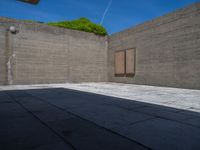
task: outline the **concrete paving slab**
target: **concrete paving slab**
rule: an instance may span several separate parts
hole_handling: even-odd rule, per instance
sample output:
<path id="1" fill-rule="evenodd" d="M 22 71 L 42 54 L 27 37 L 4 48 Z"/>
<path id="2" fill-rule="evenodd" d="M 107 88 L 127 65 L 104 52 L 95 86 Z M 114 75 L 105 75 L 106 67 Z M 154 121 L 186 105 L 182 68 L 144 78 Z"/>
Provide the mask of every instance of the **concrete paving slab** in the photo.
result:
<path id="1" fill-rule="evenodd" d="M 0 104 L 5 103 L 12 103 L 13 101 L 11 99 L 5 92 L 1 91 L 0 92 Z"/>
<path id="2" fill-rule="evenodd" d="M 143 144 L 155 150 L 161 150 L 159 149 L 166 150 L 187 150 L 200 149 L 200 143 L 199 145 L 200 135 L 200 130 L 197 128 L 186 125 L 172 121 L 167 120 L 163 119 L 151 119 L 153 120 L 149 120 L 142 122 L 127 126 L 124 126 L 120 128 L 112 129 L 123 135 L 125 135 L 130 138 L 134 140 L 139 141 Z"/>
<path id="3" fill-rule="evenodd" d="M 39 119 L 39 124 L 40 120 L 48 126 L 47 131 L 50 128 L 55 132 L 61 136 L 65 137 L 69 129 L 73 128 L 74 133 L 78 136 L 74 139 L 70 140 L 72 138 L 66 138 L 66 140 L 70 142 L 75 147 L 82 150 L 87 149 L 123 149 L 121 148 L 128 149 L 148 149 L 143 146 L 137 143 L 119 135 L 101 127 L 95 124 L 90 121 L 83 120 L 67 113 L 61 109 L 52 105 L 47 101 L 43 101 L 42 97 L 41 99 L 36 97 L 29 94 L 25 91 L 9 91 L 5 92 L 18 104 L 24 107 L 27 111 L 31 112 L 31 114 Z M 39 107 L 38 111 L 32 111 L 33 99 L 36 103 L 40 101 L 41 106 L 45 104 L 48 105 L 49 109 L 42 110 L 42 107 Z M 64 132 L 59 132 L 61 131 L 57 129 L 60 127 L 59 123 L 65 121 L 67 122 L 63 128 Z M 30 143 L 28 142 L 30 147 L 41 148 L 37 143 Z M 17 132 L 16 135 L 20 134 L 22 132 L 23 126 L 20 130 L 14 128 L 13 130 Z M 41 140 L 41 145 L 47 145 L 51 144 Z M 26 136 L 18 137 L 17 135 L 17 139 L 25 140 Z M 49 135 L 47 133 L 40 132 L 40 129 L 37 130 L 44 136 Z M 31 123 L 32 122 L 27 120 L 23 125 Z M 50 140 L 54 140 L 54 142 L 60 142 L 55 140 L 50 136 L 49 137 Z M 6 142 L 10 142 L 15 144 L 14 141 L 6 140 Z M 40 135 L 33 135 L 33 139 Z M 74 123 L 75 122 L 69 120 L 80 120 Z M 17 120 L 11 120 L 19 124 Z M 23 149 L 27 147 L 18 146 Z M 33 108 L 37 108 L 37 104 L 35 107 L 33 104 Z M 77 130 L 77 126 L 81 131 Z M 11 137 L 8 133 L 7 136 Z M 34 133 L 28 133 L 31 135 Z M 9 143 L 5 143 L 5 145 L 7 144 Z M 25 121 L 26 119 L 22 120 Z M 2 128 L 5 129 L 5 127 Z"/>
<path id="4" fill-rule="evenodd" d="M 45 127 L 41 124 L 34 118 L 31 116 L 28 117 L 11 119 L 9 120 L 1 120 L 0 127 L 0 149 L 5 150 L 10 150 L 14 149 L 19 150 L 25 150 L 45 144 L 50 144 L 59 142 L 61 140 L 47 128 Z"/>
<path id="5" fill-rule="evenodd" d="M 146 104 L 144 103 L 139 103 L 135 101 L 125 100 L 127 101 L 121 100 L 117 100 L 110 102 L 110 101 L 109 99 L 107 104 L 104 105 L 113 106 L 123 109 L 128 110 L 130 111 L 135 109 L 138 108 L 146 107 Z"/>
<path id="6" fill-rule="evenodd" d="M 197 127 L 200 128 L 200 117 L 195 117 L 197 118 L 194 118 L 186 120 L 187 124 L 189 124 Z"/>
<path id="7" fill-rule="evenodd" d="M 194 112 L 192 108 L 192 112 L 191 109 L 185 109 L 187 110 L 183 110 L 177 113 L 179 113 L 185 115 L 189 115 L 193 117 L 198 117 L 199 119 L 200 115 L 200 111 L 199 113 L 196 109 Z"/>
<path id="8" fill-rule="evenodd" d="M 0 92 L 0 116 L 1 120 L 6 120 L 13 119 L 17 117 L 27 117 L 27 111 L 25 110 L 15 102 L 11 100 L 11 98 L 4 92 Z"/>
<path id="9" fill-rule="evenodd" d="M 177 112 L 169 111 L 164 110 L 163 107 L 150 107 L 152 106 L 148 107 L 148 106 L 146 107 L 136 108 L 132 111 L 134 111 L 146 114 L 151 115 L 155 117 L 157 117 L 169 120 L 184 122 L 185 121 L 188 119 L 194 118 L 194 116 L 189 115 L 185 115 Z"/>
<path id="10" fill-rule="evenodd" d="M 52 121 L 56 121 L 68 119 L 73 118 L 74 116 L 66 112 L 60 111 L 62 110 L 54 109 L 56 110 L 44 111 L 40 110 L 42 111 L 37 111 L 31 112 L 40 119 L 45 122 Z"/>
<path id="11" fill-rule="evenodd" d="M 56 104 L 58 106 L 63 109 L 75 107 L 81 107 L 90 103 L 90 100 L 88 98 L 84 98 L 84 94 L 82 95 L 80 95 L 79 91 L 72 92 L 72 90 L 71 90 L 67 92 L 66 89 L 61 89 L 55 89 L 55 91 L 51 90 L 44 90 L 40 91 L 36 90 L 35 91 L 31 90 L 26 92 L 32 95 L 32 96 L 36 96 L 36 98 L 41 98 L 46 100 L 47 102 Z M 79 94 L 79 95 L 77 94 L 78 92 Z"/>
<path id="12" fill-rule="evenodd" d="M 143 150 L 147 149 L 139 144 L 122 137 L 111 132 L 109 132 L 105 129 L 99 127 L 87 121 L 83 120 L 79 118 L 71 118 L 71 119 L 60 121 L 53 122 L 49 123 L 51 127 L 57 131 L 58 132 L 71 143 L 75 146 L 76 149 L 85 150 L 120 150 L 125 149 L 127 150 L 132 149 L 139 150 Z"/>
<path id="13" fill-rule="evenodd" d="M 0 117 L 1 121 L 0 126 L 0 149 L 6 150 L 10 150 L 14 149 L 19 150 L 25 150 L 38 148 L 42 147 L 43 148 L 47 148 L 51 146 L 45 146 L 47 145 L 51 145 L 55 143 L 54 148 L 58 147 L 58 148 L 62 146 L 64 148 L 63 144 L 59 146 L 59 145 L 63 140 L 58 136 L 54 133 L 37 119 L 27 111 L 27 107 L 26 109 L 20 105 L 19 100 L 25 97 L 28 98 L 28 96 L 24 93 L 23 92 L 23 97 L 20 93 L 18 96 L 15 92 L 15 98 L 11 93 L 7 92 L 6 91 L 5 95 L 9 95 L 9 97 L 12 101 L 12 103 L 6 103 L 0 104 L 1 109 L 0 110 Z M 65 147 L 68 149 L 69 145 L 65 143 Z M 42 146 L 45 145 L 44 147 Z"/>
<path id="14" fill-rule="evenodd" d="M 57 90 L 50 92 L 52 93 L 46 93 L 50 91 L 43 91 L 43 95 L 36 95 L 38 96 L 54 105 L 55 105 L 60 108 L 63 108 L 63 103 L 68 105 L 66 106 L 68 107 L 64 107 L 66 110 L 71 112 L 86 119 L 90 120 L 107 128 L 113 128 L 117 126 L 121 126 L 148 119 L 154 118 L 153 116 L 149 116 L 149 115 L 136 112 L 133 113 L 133 112 L 126 110 L 129 104 L 129 109 L 131 108 L 135 108 L 142 107 L 143 105 L 136 102 L 130 101 L 128 102 L 121 99 L 113 98 L 95 94 L 90 94 L 82 92 L 77 91 L 73 91 L 65 89 L 66 90 L 60 89 L 55 89 Z M 59 100 L 60 104 L 54 100 L 54 101 L 49 100 L 49 98 L 45 96 L 44 97 L 45 93 L 50 95 L 54 95 L 54 99 L 59 97 L 59 95 L 55 94 L 58 92 L 62 95 L 75 92 L 78 96 L 78 93 L 80 98 L 78 98 L 74 99 L 73 97 L 69 97 L 63 102 Z M 81 107 L 72 107 L 75 105 L 79 105 Z M 110 103 L 109 105 L 105 105 L 105 99 L 107 102 L 106 104 Z M 102 96 L 104 100 L 101 105 Z M 122 105 L 123 109 L 118 106 Z M 126 109 L 123 108 L 127 105 Z M 82 102 L 86 102 L 83 105 Z M 32 94 L 36 94 L 34 93 L 32 92 Z"/>
<path id="15" fill-rule="evenodd" d="M 0 104 L 0 113 L 13 113 L 26 112 L 26 110 L 25 110 L 20 106 L 16 103 L 14 102 L 12 103 L 6 103 Z"/>
<path id="16" fill-rule="evenodd" d="M 88 120 L 92 121 L 102 126 L 110 129 L 115 127 L 122 126 L 150 119 L 154 118 L 154 117 L 149 115 L 136 112 L 133 112 L 129 111 L 119 108 L 111 106 L 108 106 L 88 105 L 88 107 L 77 108 L 69 109 L 67 110 Z"/>
<path id="17" fill-rule="evenodd" d="M 31 96 L 31 95 L 27 93 L 29 92 L 19 91 L 7 91 L 7 95 L 8 94 L 16 101 L 17 101 L 29 110 L 32 111 L 38 111 L 38 112 L 42 110 L 45 111 L 51 111 L 55 110 L 55 107 L 53 107 L 49 104 L 43 101 L 42 101 L 36 97 Z"/>
<path id="18" fill-rule="evenodd" d="M 28 150 L 74 150 L 72 148 L 65 143 L 63 142 L 58 142 L 60 143 L 52 144 L 44 145 L 31 149 Z"/>
<path id="19" fill-rule="evenodd" d="M 80 91 L 78 91 L 67 89 L 61 88 L 57 88 L 54 90 L 55 89 L 42 90 L 44 91 L 38 90 L 29 90 L 28 92 L 35 95 L 36 94 L 38 95 L 36 96 L 41 96 L 49 101 L 55 101 L 56 98 L 58 100 L 56 101 L 68 102 L 70 103 L 71 102 L 73 103 L 74 101 L 78 103 L 90 103 L 92 101 L 96 103 L 100 102 L 101 104 L 105 102 L 105 101 L 108 101 L 108 97 L 107 96 L 99 95 L 98 96 L 101 100 L 94 98 L 93 96 L 96 96 L 96 94 L 90 93 L 83 93 L 83 91 L 81 95 L 80 96 Z M 106 97 L 106 100 L 105 99 Z M 66 100 L 67 98 L 67 101 Z"/>

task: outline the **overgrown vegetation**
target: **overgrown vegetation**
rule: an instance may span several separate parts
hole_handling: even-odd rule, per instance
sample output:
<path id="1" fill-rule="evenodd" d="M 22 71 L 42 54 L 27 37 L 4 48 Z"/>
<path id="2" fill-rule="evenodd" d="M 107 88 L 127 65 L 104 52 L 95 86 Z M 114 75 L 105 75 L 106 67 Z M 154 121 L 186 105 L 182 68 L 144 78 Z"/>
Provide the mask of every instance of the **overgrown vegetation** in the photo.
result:
<path id="1" fill-rule="evenodd" d="M 41 21 L 28 20 L 20 20 L 22 21 L 32 23 L 45 23 Z"/>
<path id="2" fill-rule="evenodd" d="M 69 29 L 79 30 L 87 32 L 94 33 L 98 35 L 103 35 L 103 36 L 107 35 L 107 33 L 106 29 L 102 26 L 94 23 L 89 20 L 90 19 L 84 18 L 80 18 L 80 19 L 69 21 L 54 22 L 50 22 L 46 24 L 53 26 L 61 27 Z"/>

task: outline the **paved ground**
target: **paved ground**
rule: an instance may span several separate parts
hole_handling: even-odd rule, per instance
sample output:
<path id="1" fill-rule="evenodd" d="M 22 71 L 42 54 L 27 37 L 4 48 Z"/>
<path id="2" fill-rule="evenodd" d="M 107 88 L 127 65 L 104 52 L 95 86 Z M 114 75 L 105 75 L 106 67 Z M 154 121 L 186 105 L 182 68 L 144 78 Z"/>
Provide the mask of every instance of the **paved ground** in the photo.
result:
<path id="1" fill-rule="evenodd" d="M 147 87 L 143 89 L 144 93 L 139 99 L 131 97 L 131 100 L 107 96 L 61 88 L 51 88 L 57 86 L 55 85 L 48 89 L 10 90 L 7 89 L 26 88 L 21 86 L 16 87 L 0 87 L 0 117 L 1 121 L 0 126 L 0 149 L 5 150 L 70 150 L 74 149 L 81 150 L 129 150 L 136 149 L 175 150 L 196 150 L 200 149 L 200 114 L 198 111 L 198 98 L 195 104 L 195 109 L 183 107 L 184 106 L 177 103 L 176 107 L 182 107 L 185 109 L 162 106 L 161 102 L 157 105 L 144 102 L 145 100 L 144 95 L 151 95 L 162 101 L 163 96 L 162 89 L 157 89 L 156 95 L 150 92 L 154 87 Z M 178 94 L 174 94 L 174 102 L 180 93 L 193 102 L 200 92 L 193 90 L 171 89 L 166 88 L 166 95 L 173 91 Z M 122 85 L 125 87 L 120 90 L 126 91 L 126 85 Z M 37 85 L 37 88 L 44 88 L 45 84 L 43 87 Z M 185 95 L 181 92 L 188 91 Z M 142 92 L 138 85 L 138 91 Z M 167 98 L 173 100 L 172 96 Z M 74 87 L 79 85 L 75 84 Z M 107 86 L 113 86 L 111 84 Z"/>
<path id="2" fill-rule="evenodd" d="M 64 88 L 78 90 L 88 92 L 105 95 L 115 97 L 131 100 L 148 103 L 160 105 L 174 108 L 192 111 L 196 112 L 200 112 L 200 90 L 183 89 L 173 88 L 162 87 L 150 86 L 138 85 L 128 84 L 118 83 L 114 83 L 108 82 L 110 83 L 80 83 L 72 84 L 74 83 L 58 84 L 51 84 L 33 85 L 29 85 L 5 86 L 1 87 L 0 85 L 0 90 L 6 90 L 27 89 L 31 89 L 52 88 Z"/>

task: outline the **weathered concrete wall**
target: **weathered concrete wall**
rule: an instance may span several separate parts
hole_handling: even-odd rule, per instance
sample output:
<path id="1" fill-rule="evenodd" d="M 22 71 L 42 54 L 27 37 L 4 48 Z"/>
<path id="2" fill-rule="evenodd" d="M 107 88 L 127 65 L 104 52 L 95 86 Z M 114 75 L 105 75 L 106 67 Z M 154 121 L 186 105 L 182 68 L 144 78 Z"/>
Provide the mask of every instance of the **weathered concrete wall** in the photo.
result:
<path id="1" fill-rule="evenodd" d="M 91 82 L 108 81 L 107 78 L 108 77 L 107 72 L 107 37 L 97 36 L 93 34 L 83 33 L 85 34 L 80 34 L 80 32 L 76 32 L 76 33 L 71 34 L 69 41 L 70 45 L 69 58 L 70 67 L 69 71 L 70 77 L 69 81 L 84 82 Z"/>
<path id="2" fill-rule="evenodd" d="M 115 82 L 119 82 L 139 84 L 155 85 L 160 86 L 168 86 L 184 88 L 193 88 L 200 89 L 200 3 L 197 3 L 188 7 L 158 18 L 156 19 L 137 26 L 133 28 L 120 32 L 109 37 L 108 42 L 108 51 L 109 77 L 109 81 Z M 129 49 L 130 48 L 136 48 L 136 73 L 134 77 L 114 77 L 114 51 Z"/>
<path id="3" fill-rule="evenodd" d="M 0 85 L 3 85 L 7 83 L 7 74 L 6 59 L 6 45 L 8 44 L 6 40 L 6 36 L 9 36 L 7 35 L 6 34 L 6 29 L 5 27 L 1 27 L 0 25 Z"/>
<path id="4" fill-rule="evenodd" d="M 107 37 L 98 36 L 93 34 L 77 31 L 58 28 L 36 23 L 29 23 L 3 18 L 1 18 L 0 21 L 4 27 L 4 29 L 0 31 L 4 33 L 2 37 L 3 39 L 5 35 L 5 27 L 9 29 L 9 26 L 14 25 L 20 31 L 16 34 L 11 36 L 10 43 L 12 51 L 9 56 L 13 56 L 11 61 L 12 65 L 12 76 L 13 84 L 26 84 L 47 83 L 84 82 L 88 81 L 93 82 L 107 81 Z M 1 52 L 2 54 L 6 48 L 2 48 Z M 5 43 L 2 43 L 2 47 L 5 47 Z M 2 77 L 3 79 L 5 75 Z"/>

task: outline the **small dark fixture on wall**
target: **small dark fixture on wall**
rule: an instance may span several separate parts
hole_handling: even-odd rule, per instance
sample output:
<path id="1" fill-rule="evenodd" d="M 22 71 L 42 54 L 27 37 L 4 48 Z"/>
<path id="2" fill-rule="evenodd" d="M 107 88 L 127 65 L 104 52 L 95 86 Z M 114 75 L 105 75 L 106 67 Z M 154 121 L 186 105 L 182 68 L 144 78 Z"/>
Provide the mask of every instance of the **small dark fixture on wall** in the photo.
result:
<path id="1" fill-rule="evenodd" d="M 115 52 L 115 76 L 123 77 L 124 76 L 129 77 L 133 77 L 135 74 L 135 68 L 136 52 L 134 48 L 130 48 L 132 49 L 123 50 Z"/>
<path id="2" fill-rule="evenodd" d="M 28 3 L 33 4 L 37 4 L 41 1 L 39 0 L 17 0 L 19 1 Z"/>

